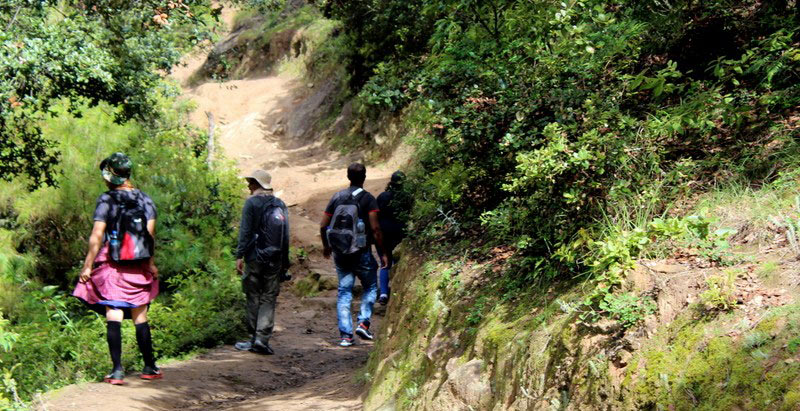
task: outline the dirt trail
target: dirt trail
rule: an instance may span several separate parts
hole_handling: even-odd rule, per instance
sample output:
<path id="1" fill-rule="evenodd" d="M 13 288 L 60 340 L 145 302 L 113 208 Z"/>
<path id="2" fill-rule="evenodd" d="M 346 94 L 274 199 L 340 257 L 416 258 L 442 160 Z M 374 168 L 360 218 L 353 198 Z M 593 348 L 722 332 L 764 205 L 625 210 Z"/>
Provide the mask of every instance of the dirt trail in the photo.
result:
<path id="1" fill-rule="evenodd" d="M 121 387 L 98 383 L 72 385 L 47 395 L 38 408 L 52 410 L 117 410 L 215 409 L 304 410 L 357 410 L 362 408 L 360 398 L 363 388 L 357 381 L 357 374 L 366 362 L 371 343 L 362 341 L 356 347 L 338 348 L 338 331 L 336 327 L 335 290 L 329 290 L 316 297 L 300 299 L 289 290 L 291 284 L 283 285 L 277 308 L 275 335 L 271 343 L 277 353 L 273 357 L 239 352 L 228 346 L 217 348 L 190 360 L 161 364 L 165 377 L 162 381 L 148 382 L 137 379 L 136 370 L 128 370 L 127 385 Z M 218 142 L 228 158 L 234 160 L 243 173 L 256 168 L 264 168 L 272 172 L 274 188 L 290 207 L 293 244 L 307 249 L 309 256 L 304 267 L 293 271 L 296 278 L 312 271 L 325 275 L 334 275 L 332 262 L 323 259 L 319 251 L 318 221 L 331 194 L 346 185 L 345 167 L 359 155 L 342 156 L 318 141 L 290 141 L 281 131 L 288 115 L 300 107 L 309 94 L 308 87 L 291 77 L 269 76 L 222 82 L 209 82 L 192 87 L 185 84 L 190 75 L 202 64 L 205 56 L 189 56 L 184 67 L 177 68 L 172 76 L 184 84 L 185 96 L 195 101 L 198 107 L 189 120 L 201 127 L 207 127 L 206 111 L 212 112 L 217 122 Z M 379 193 L 396 165 L 369 167 L 366 188 L 375 194 Z M 378 330 L 383 309 L 376 304 L 373 328 Z M 233 15 L 229 13 L 224 16 L 229 23 Z"/>

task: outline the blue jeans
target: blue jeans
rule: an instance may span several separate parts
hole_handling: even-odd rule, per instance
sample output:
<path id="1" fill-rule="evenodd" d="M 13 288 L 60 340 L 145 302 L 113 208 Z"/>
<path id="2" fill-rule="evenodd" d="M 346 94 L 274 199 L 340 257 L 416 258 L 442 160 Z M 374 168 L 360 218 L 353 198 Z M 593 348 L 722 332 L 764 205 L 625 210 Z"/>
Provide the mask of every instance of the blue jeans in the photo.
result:
<path id="1" fill-rule="evenodd" d="M 384 268 L 380 268 L 379 273 L 379 291 L 381 295 L 390 295 L 389 281 L 389 277 L 390 271 L 393 265 L 393 259 L 391 251 L 389 251 L 388 261 L 388 265 Z M 378 250 L 378 256 L 383 257 L 382 253 Z"/>
<path id="2" fill-rule="evenodd" d="M 348 258 L 333 257 L 338 277 L 338 291 L 337 308 L 338 326 L 342 337 L 353 338 L 353 326 L 351 313 L 352 291 L 357 276 L 360 281 L 364 291 L 362 298 L 360 312 L 358 318 L 359 323 L 365 323 L 368 327 L 377 294 L 377 273 L 378 265 L 370 250 L 366 250 L 359 255 Z"/>
<path id="3" fill-rule="evenodd" d="M 389 279 L 391 267 L 396 263 L 393 253 L 393 251 L 403 238 L 397 238 L 391 235 L 385 235 L 384 240 L 384 244 L 387 248 L 388 254 L 388 265 L 384 268 L 380 268 L 379 273 L 379 292 L 382 296 L 384 294 L 388 296 L 390 295 Z M 383 257 L 382 253 L 378 247 L 376 247 L 379 257 Z"/>

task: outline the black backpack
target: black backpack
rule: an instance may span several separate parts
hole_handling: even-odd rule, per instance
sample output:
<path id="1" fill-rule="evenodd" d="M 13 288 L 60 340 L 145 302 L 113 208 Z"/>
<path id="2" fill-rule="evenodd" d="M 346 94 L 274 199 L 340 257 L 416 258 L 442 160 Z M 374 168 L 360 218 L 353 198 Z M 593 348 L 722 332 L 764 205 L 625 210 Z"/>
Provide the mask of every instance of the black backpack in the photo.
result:
<path id="1" fill-rule="evenodd" d="M 268 203 L 264 205 L 261 216 L 260 222 L 256 231 L 255 248 L 257 261 L 272 268 L 276 268 L 281 266 L 284 254 L 289 245 L 289 240 L 286 234 L 288 230 L 288 216 L 281 205 L 281 202 L 274 197 L 271 197 Z"/>
<path id="2" fill-rule="evenodd" d="M 347 195 L 340 197 L 332 215 L 330 226 L 327 232 L 328 242 L 335 254 L 342 256 L 349 256 L 354 255 L 362 251 L 366 248 L 366 237 L 365 222 L 360 219 L 360 209 L 359 200 L 367 192 L 361 188 L 359 188 Z"/>
<path id="3" fill-rule="evenodd" d="M 109 254 L 112 260 L 118 262 L 135 262 L 150 259 L 154 253 L 154 240 L 147 228 L 147 220 L 144 206 L 139 200 L 141 196 L 140 192 L 135 192 L 135 198 L 127 198 L 121 191 L 112 190 L 107 193 L 118 206 L 118 212 L 116 218 L 106 230 L 109 244 Z"/>

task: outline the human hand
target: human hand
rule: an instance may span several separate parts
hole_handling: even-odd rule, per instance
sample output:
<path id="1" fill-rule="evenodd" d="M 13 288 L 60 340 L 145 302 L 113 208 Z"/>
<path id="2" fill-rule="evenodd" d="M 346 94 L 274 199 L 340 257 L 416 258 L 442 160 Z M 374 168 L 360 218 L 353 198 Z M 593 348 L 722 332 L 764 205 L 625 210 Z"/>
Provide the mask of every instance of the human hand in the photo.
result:
<path id="1" fill-rule="evenodd" d="M 159 271 L 157 267 L 154 262 L 151 261 L 147 269 L 152 275 L 154 279 L 158 279 L 159 273 Z"/>
<path id="2" fill-rule="evenodd" d="M 92 269 L 91 267 L 84 267 L 81 271 L 80 273 L 79 280 L 82 284 L 86 282 L 90 279 L 91 275 Z"/>
<path id="3" fill-rule="evenodd" d="M 388 267 L 389 263 L 388 256 L 386 255 L 381 255 L 380 257 L 381 261 L 381 265 L 380 268 L 383 268 L 381 269 Z"/>
<path id="4" fill-rule="evenodd" d="M 244 272 L 244 264 L 243 259 L 239 258 L 241 259 L 237 259 L 236 264 L 236 269 L 239 274 L 243 274 Z"/>
<path id="5" fill-rule="evenodd" d="M 332 252 L 332 248 L 330 247 L 325 247 L 323 250 L 323 254 L 324 258 L 329 259 L 331 256 Z"/>

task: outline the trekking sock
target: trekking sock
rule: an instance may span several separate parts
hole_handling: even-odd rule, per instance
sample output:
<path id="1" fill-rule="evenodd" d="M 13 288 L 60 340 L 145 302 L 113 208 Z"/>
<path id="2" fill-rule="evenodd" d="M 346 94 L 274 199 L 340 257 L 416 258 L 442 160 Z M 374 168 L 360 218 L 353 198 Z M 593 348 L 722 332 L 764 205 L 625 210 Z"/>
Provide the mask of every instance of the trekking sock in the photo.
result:
<path id="1" fill-rule="evenodd" d="M 151 334 L 149 324 L 147 321 L 139 324 L 135 324 L 136 336 L 137 342 L 144 361 L 145 366 L 155 367 L 155 360 L 153 352 Z"/>
<path id="2" fill-rule="evenodd" d="M 116 321 L 107 321 L 107 340 L 108 344 L 114 371 L 118 370 L 122 370 L 121 359 L 122 344 L 121 337 L 121 323 Z"/>

